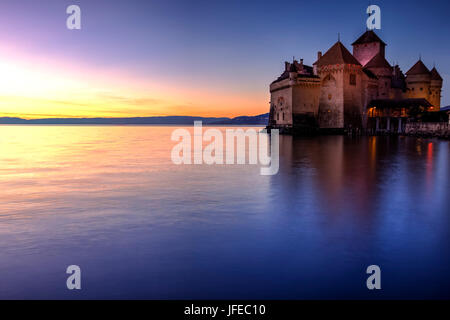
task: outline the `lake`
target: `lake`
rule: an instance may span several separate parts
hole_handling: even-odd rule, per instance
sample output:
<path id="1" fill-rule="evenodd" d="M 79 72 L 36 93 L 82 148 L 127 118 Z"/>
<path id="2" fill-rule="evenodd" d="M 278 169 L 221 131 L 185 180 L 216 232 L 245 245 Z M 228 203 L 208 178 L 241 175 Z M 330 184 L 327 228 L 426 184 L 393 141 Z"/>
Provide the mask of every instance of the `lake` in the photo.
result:
<path id="1" fill-rule="evenodd" d="M 0 126 L 0 299 L 41 299 L 308 299 L 337 299 L 450 298 L 450 146 L 448 141 L 402 137 L 361 137 L 327 136 L 304 138 L 280 136 L 280 168 L 277 175 L 261 176 L 257 165 L 174 165 L 170 157 L 174 143 L 170 138 L 175 127 L 165 126 Z M 66 289 L 66 267 L 77 264 L 82 269 L 82 290 Z M 368 291 L 366 268 L 374 264 L 381 267 L 381 290 Z"/>

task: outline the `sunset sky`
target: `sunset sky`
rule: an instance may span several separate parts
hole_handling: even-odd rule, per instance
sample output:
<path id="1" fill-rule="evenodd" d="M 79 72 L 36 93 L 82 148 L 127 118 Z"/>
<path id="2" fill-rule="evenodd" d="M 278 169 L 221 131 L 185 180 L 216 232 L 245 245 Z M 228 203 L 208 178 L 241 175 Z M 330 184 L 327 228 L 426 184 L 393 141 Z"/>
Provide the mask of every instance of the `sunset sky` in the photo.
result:
<path id="1" fill-rule="evenodd" d="M 298 1 L 150 0 L 1 0 L 0 5 L 0 116 L 16 116 L 26 118 L 59 117 L 114 117 L 176 115 L 225 116 L 254 115 L 269 112 L 269 84 L 282 72 L 284 61 L 302 57 L 309 66 L 315 61 L 318 49 L 324 52 L 337 40 L 338 31 L 344 44 L 351 51 L 351 43 L 365 31 L 366 9 L 369 3 L 362 1 Z M 425 64 L 431 69 L 434 63 L 444 80 L 442 106 L 450 105 L 450 62 L 449 58 L 450 4 L 443 2 L 430 1 L 428 6 L 422 1 L 377 1 L 382 13 L 381 30 L 376 31 L 387 44 L 387 58 L 391 63 L 398 62 L 404 73 L 416 62 L 420 54 Z M 82 30 L 68 30 L 66 26 L 66 8 L 72 4 L 80 5 L 82 12 Z"/>

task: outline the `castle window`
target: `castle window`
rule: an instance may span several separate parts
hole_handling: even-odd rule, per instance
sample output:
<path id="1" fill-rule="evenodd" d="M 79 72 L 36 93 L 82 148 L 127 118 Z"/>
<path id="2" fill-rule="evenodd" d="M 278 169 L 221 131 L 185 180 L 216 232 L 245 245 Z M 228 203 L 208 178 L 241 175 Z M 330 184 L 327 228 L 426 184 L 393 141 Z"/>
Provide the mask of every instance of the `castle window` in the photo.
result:
<path id="1" fill-rule="evenodd" d="M 420 91 L 423 91 L 423 88 L 421 86 Z"/>
<path id="2" fill-rule="evenodd" d="M 279 121 L 279 113 L 277 113 L 277 121 Z"/>
<path id="3" fill-rule="evenodd" d="M 284 122 L 285 119 L 285 114 L 283 112 L 282 116 Z"/>
<path id="4" fill-rule="evenodd" d="M 356 85 L 356 75 L 354 74 L 350 74 L 350 85 Z"/>

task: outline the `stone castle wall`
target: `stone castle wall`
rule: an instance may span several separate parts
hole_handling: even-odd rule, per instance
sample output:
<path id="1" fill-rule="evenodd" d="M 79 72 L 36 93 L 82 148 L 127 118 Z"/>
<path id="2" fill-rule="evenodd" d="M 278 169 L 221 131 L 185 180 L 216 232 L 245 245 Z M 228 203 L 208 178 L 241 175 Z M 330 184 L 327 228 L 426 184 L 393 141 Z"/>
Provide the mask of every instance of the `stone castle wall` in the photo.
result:
<path id="1" fill-rule="evenodd" d="M 344 81 L 343 65 L 331 67 L 321 68 L 319 71 L 322 83 L 319 100 L 319 114 L 318 121 L 321 128 L 344 128 L 344 89 L 343 85 Z"/>
<path id="2" fill-rule="evenodd" d="M 293 88 L 292 94 L 293 112 L 295 115 L 306 114 L 316 116 L 318 115 L 319 107 L 320 83 L 319 79 L 316 80 L 318 81 L 312 82 L 310 80 L 304 81 L 299 81 Z"/>
<path id="3" fill-rule="evenodd" d="M 292 92 L 293 90 L 291 86 L 289 86 L 289 80 L 285 80 L 278 83 L 272 85 L 271 92 L 271 99 L 270 103 L 273 110 L 272 119 L 278 125 L 292 126 L 293 122 L 292 111 Z"/>

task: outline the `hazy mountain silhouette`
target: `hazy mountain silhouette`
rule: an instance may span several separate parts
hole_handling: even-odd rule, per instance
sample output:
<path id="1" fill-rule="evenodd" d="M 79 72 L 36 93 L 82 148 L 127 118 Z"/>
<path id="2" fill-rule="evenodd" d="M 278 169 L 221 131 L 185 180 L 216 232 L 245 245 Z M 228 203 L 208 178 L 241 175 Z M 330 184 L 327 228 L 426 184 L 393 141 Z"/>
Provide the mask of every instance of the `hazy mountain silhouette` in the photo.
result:
<path id="1" fill-rule="evenodd" d="M 212 123 L 216 124 L 224 124 L 239 125 L 260 124 L 267 125 L 269 118 L 269 113 L 265 113 L 267 114 L 263 114 L 255 116 L 241 116 L 230 119 L 226 119 L 220 120 Z"/>
<path id="2" fill-rule="evenodd" d="M 219 124 L 242 125 L 266 125 L 268 121 L 268 113 L 256 116 L 242 116 L 233 118 L 221 117 L 208 117 L 174 116 L 152 117 L 113 118 L 56 118 L 34 119 L 29 120 L 15 117 L 0 117 L 0 124 L 59 124 L 104 125 L 126 125 L 130 124 L 137 125 L 153 124 L 158 125 L 192 125 L 194 121 L 202 121 L 203 124 Z"/>

